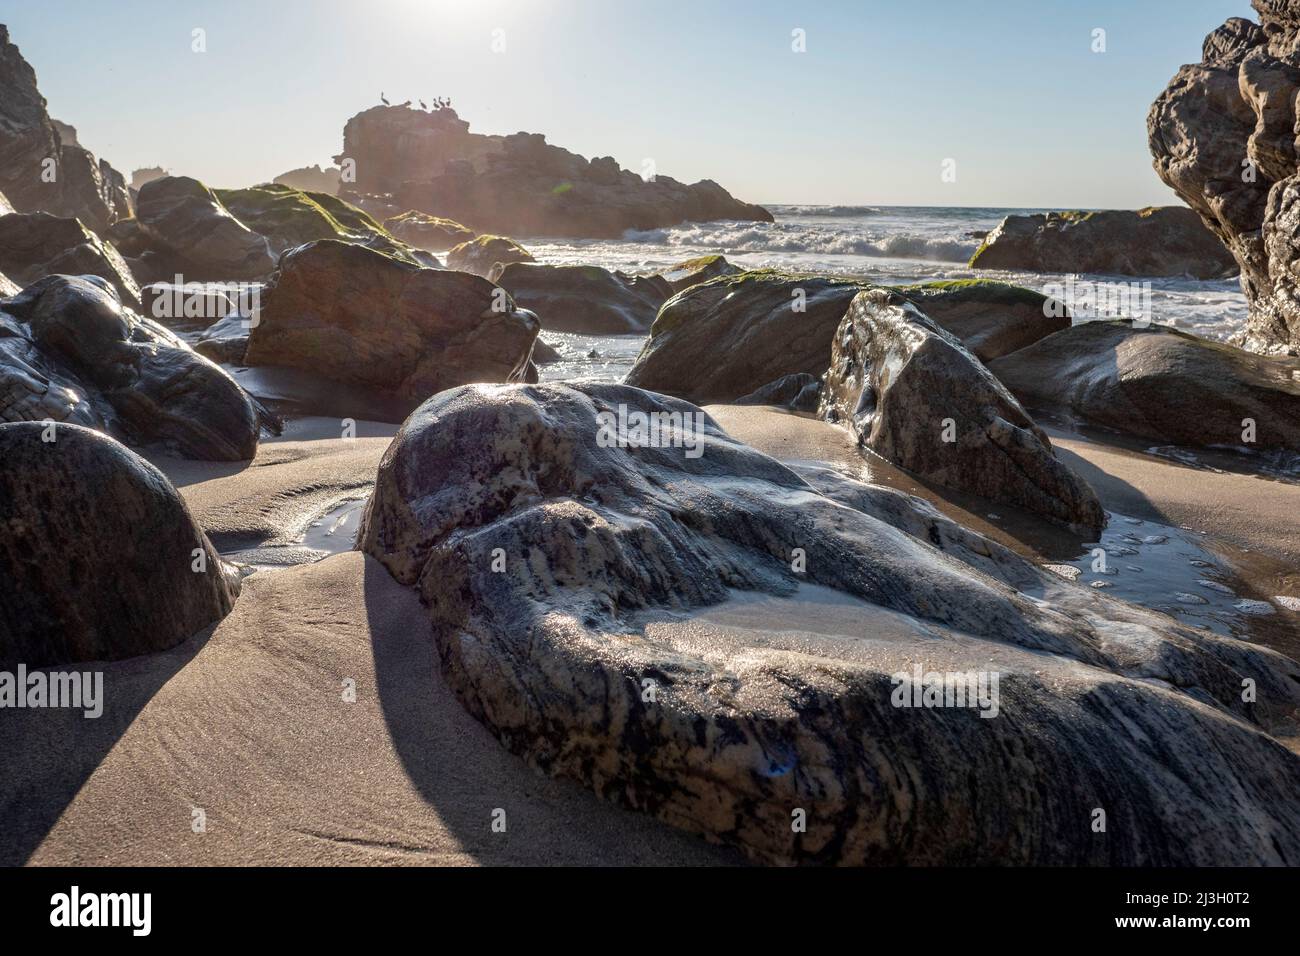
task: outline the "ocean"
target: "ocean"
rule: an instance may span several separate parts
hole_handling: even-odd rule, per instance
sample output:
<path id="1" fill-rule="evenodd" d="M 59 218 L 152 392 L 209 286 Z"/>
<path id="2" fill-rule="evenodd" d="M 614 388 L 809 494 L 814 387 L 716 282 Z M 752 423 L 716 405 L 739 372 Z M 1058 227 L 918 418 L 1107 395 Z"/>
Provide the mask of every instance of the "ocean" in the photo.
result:
<path id="1" fill-rule="evenodd" d="M 653 271 L 701 254 L 721 253 L 736 265 L 855 275 L 884 285 L 970 277 L 1000 279 L 1038 290 L 1066 284 L 1066 275 L 994 270 L 971 271 L 965 267 L 981 240 L 972 234 L 992 230 L 1008 215 L 1043 212 L 1048 210 L 1002 208 L 764 204 L 775 215 L 775 223 L 724 222 L 699 223 L 626 234 L 620 240 L 520 240 L 540 261 L 555 264 L 589 264 L 631 272 Z M 1245 326 L 1247 309 L 1237 279 L 1204 281 L 1181 278 L 1152 278 L 1151 282 L 1151 319 L 1210 339 L 1225 340 Z M 619 381 L 631 366 L 643 343 L 643 336 L 590 336 L 543 333 L 543 338 L 558 348 L 565 360 L 542 368 L 543 379 Z M 1134 282 L 1131 277 L 1074 277 L 1080 279 Z"/>

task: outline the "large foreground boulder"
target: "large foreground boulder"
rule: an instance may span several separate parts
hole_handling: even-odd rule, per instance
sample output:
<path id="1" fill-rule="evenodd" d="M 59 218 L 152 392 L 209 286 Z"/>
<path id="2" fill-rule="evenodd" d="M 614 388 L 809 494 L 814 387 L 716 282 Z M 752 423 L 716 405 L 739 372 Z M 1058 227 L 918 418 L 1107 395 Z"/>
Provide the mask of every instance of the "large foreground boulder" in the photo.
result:
<path id="1" fill-rule="evenodd" d="M 1146 123 L 1155 172 L 1195 211 L 1235 257 L 1250 311 L 1242 344 L 1256 351 L 1300 350 L 1300 284 L 1296 264 L 1300 256 L 1300 234 L 1296 214 L 1300 204 L 1300 161 L 1296 149 L 1296 95 L 1300 88 L 1300 62 L 1296 53 L 1300 37 L 1300 4 L 1293 0 L 1256 2 L 1261 24 L 1234 17 L 1205 37 L 1201 62 L 1183 66 L 1153 103 Z"/>
<path id="2" fill-rule="evenodd" d="M 103 430 L 133 445 L 158 445 L 182 457 L 225 461 L 250 460 L 256 452 L 262 422 L 271 420 L 230 376 L 165 328 L 122 307 L 111 285 L 101 278 L 54 275 L 40 279 L 15 296 L 0 301 L 0 421 L 68 422 Z"/>
<path id="3" fill-rule="evenodd" d="M 819 411 L 827 420 L 847 425 L 861 446 L 923 479 L 951 489 L 1010 504 L 1091 536 L 1101 530 L 1106 516 L 1092 488 L 1054 457 L 1050 441 L 1002 384 L 957 339 L 926 317 L 902 293 L 878 288 L 856 295 L 839 329 L 821 393 Z"/>
<path id="4" fill-rule="evenodd" d="M 116 291 L 121 302 L 129 308 L 139 310 L 141 306 L 141 291 L 125 261 L 112 244 L 101 239 L 75 219 L 57 217 L 47 213 L 0 215 L 0 270 L 20 285 L 27 285 L 44 276 L 53 274 L 96 275 L 108 281 Z"/>
<path id="5" fill-rule="evenodd" d="M 154 249 L 168 255 L 171 259 L 162 274 L 173 270 L 189 281 L 248 281 L 263 278 L 274 269 L 275 259 L 266 238 L 250 229 L 228 211 L 214 192 L 198 180 L 188 177 L 169 176 L 146 183 L 140 190 L 136 208 L 136 218 L 140 230 Z"/>
<path id="6" fill-rule="evenodd" d="M 429 613 L 444 676 L 463 704 L 511 750 L 548 773 L 574 778 L 606 797 L 770 861 L 860 864 L 1293 864 L 1300 861 L 1300 758 L 1270 736 L 1300 704 L 1300 665 L 1271 651 L 1209 634 L 1054 577 L 895 492 L 822 475 L 822 487 L 728 437 L 695 406 L 619 385 L 555 385 L 452 389 L 435 396 L 409 418 L 384 457 L 357 544 L 420 593 Z M 1247 677 L 1258 690 L 1249 704 L 1240 691 Z"/>
<path id="7" fill-rule="evenodd" d="M 490 235 L 480 235 L 457 245 L 448 252 L 446 259 L 447 268 L 466 272 L 485 277 L 489 276 L 496 266 L 517 263 L 531 263 L 535 261 L 534 257 L 518 243 L 506 237 Z"/>
<path id="8" fill-rule="evenodd" d="M 460 272 L 421 268 L 359 246 L 324 239 L 298 248 L 282 256 L 279 270 L 264 291 L 259 323 L 252 328 L 244 361 L 250 365 L 285 366 L 310 371 L 331 380 L 383 392 L 412 409 L 435 392 L 468 382 L 520 382 L 529 370 L 529 357 L 539 326 L 536 316 L 515 307 L 509 295 L 483 278 Z"/>
<path id="9" fill-rule="evenodd" d="M 1136 327 L 1127 320 L 1089 321 L 1048 337 L 1022 350 L 989 363 L 989 368 L 1018 398 L 1032 408 L 1059 411 L 1148 441 L 1185 446 L 1237 446 L 1263 450 L 1300 450 L 1300 359 L 1259 355 L 1159 325 Z"/>
<path id="10" fill-rule="evenodd" d="M 8 28 L 0 23 L 0 188 L 18 212 L 46 211 L 61 217 L 76 218 L 97 232 L 102 232 L 115 220 L 129 215 L 129 201 L 124 178 L 104 160 L 98 160 L 74 141 L 65 142 L 46 108 L 46 101 L 38 90 L 35 72 L 9 38 Z"/>
<path id="11" fill-rule="evenodd" d="M 1114 210 L 1083 212 L 1074 211 L 1008 216 L 985 240 L 969 262 L 971 269 L 1000 269 L 1042 272 L 1091 273 L 1137 276 L 1188 276 L 1201 279 L 1225 278 L 1238 272 L 1233 256 L 1190 208 L 1180 207 L 1152 207 L 1136 211 Z"/>
<path id="12" fill-rule="evenodd" d="M 865 285 L 853 279 L 762 270 L 723 277 L 687 288 L 664 304 L 651 327 L 650 336 L 625 380 L 630 385 L 677 396 L 696 403 L 729 402 L 750 394 L 784 376 L 803 373 L 819 378 L 828 368 L 833 337 L 851 300 Z"/>
<path id="13" fill-rule="evenodd" d="M 238 576 L 227 572 L 210 542 L 191 517 L 182 497 L 158 470 L 111 438 L 75 425 L 46 426 L 39 423 L 0 423 L 0 575 L 0 667 L 11 668 L 20 662 L 30 668 L 119 659 L 170 648 L 229 613 L 239 589 Z"/>
<path id="14" fill-rule="evenodd" d="M 494 267 L 487 278 L 508 290 L 518 305 L 536 313 L 544 330 L 598 335 L 646 333 L 654 321 L 659 309 L 672 292 L 666 284 L 649 277 L 631 277 L 596 266 L 563 266 L 518 262 Z"/>
<path id="15" fill-rule="evenodd" d="M 351 117 L 345 126 L 343 152 L 334 160 L 341 164 L 351 159 L 356 169 L 355 191 L 364 194 L 392 194 L 399 210 L 413 209 L 454 219 L 477 231 L 507 235 L 619 238 L 629 229 L 655 229 L 689 221 L 732 219 L 772 222 L 767 210 L 735 199 L 717 183 L 707 180 L 687 185 L 662 174 L 646 176 L 621 168 L 612 157 L 589 159 L 546 143 L 544 135 L 522 132 L 505 136 L 477 135 L 450 107 L 427 111 L 402 106 L 377 106 Z"/>

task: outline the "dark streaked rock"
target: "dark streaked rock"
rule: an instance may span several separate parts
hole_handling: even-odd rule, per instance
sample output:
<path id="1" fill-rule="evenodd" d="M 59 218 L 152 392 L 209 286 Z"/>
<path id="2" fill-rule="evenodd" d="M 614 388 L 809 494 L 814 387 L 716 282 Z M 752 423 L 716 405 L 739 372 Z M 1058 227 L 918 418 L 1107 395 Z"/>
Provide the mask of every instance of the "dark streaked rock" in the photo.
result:
<path id="1" fill-rule="evenodd" d="M 1069 311 L 1064 304 L 1035 291 L 1006 283 L 986 280 L 957 280 L 933 282 L 898 288 L 928 317 L 959 340 L 966 349 L 985 362 L 1029 345 L 1045 336 L 1069 327 L 1071 323 Z"/>
<path id="2" fill-rule="evenodd" d="M 821 384 L 819 379 L 807 373 L 795 373 L 781 378 L 747 395 L 735 400 L 736 405 L 768 405 L 781 407 L 796 411 L 816 411 L 819 404 Z"/>
<path id="3" fill-rule="evenodd" d="M 518 262 L 493 266 L 488 278 L 507 290 L 519 305 L 536 313 L 545 330 L 599 335 L 612 334 L 644 333 L 650 328 L 660 307 L 670 294 L 669 289 L 644 278 L 636 281 L 622 274 L 594 266 L 562 266 Z"/>
<path id="4" fill-rule="evenodd" d="M 43 212 L 0 215 L 0 270 L 20 285 L 27 285 L 44 276 L 54 274 L 95 275 L 109 281 L 124 305 L 139 310 L 141 291 L 125 261 L 111 243 L 105 242 L 75 219 L 57 217 Z"/>
<path id="5" fill-rule="evenodd" d="M 670 444 L 628 449 L 602 441 L 595 422 L 621 408 L 681 418 L 698 408 L 622 385 L 558 385 L 457 388 L 437 394 L 408 419 L 384 458 L 358 536 L 359 547 L 419 592 L 430 616 L 444 676 L 464 706 L 512 751 L 548 773 L 578 779 L 600 795 L 774 862 L 910 865 L 1295 863 L 1300 857 L 1300 758 L 1274 739 L 1300 701 L 1300 665 L 1265 649 L 1217 637 L 1056 578 L 895 493 L 822 475 L 816 488 L 787 467 L 728 438 L 705 416 L 697 458 Z M 958 707 L 906 709 L 895 706 L 896 676 L 917 667 L 940 672 L 996 672 L 1000 686 L 997 717 Z M 1247 676 L 1260 688 L 1256 703 L 1243 703 L 1240 686 Z M 1090 827 L 1099 806 L 1108 814 L 1105 833 Z M 791 568 L 796 548 L 806 553 L 802 573 Z"/>
<path id="6" fill-rule="evenodd" d="M 246 281 L 265 278 L 275 268 L 275 259 L 266 239 L 243 224 L 227 210 L 213 191 L 194 178 L 172 176 L 147 182 L 139 192 L 136 216 L 138 227 L 153 248 L 170 256 L 174 271 L 183 274 L 187 281 Z"/>

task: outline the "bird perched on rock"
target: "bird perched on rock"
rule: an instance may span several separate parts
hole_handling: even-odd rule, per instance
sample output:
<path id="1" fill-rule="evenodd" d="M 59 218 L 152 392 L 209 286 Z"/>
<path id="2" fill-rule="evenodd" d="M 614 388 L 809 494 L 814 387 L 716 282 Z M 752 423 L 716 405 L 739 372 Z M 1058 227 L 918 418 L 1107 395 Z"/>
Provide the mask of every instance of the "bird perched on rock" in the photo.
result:
<path id="1" fill-rule="evenodd" d="M 412 106 L 411 105 L 411 99 L 410 101 L 409 99 L 401 104 L 400 103 L 400 107 L 404 107 L 403 108 Z"/>
<path id="2" fill-rule="evenodd" d="M 385 105 L 391 105 L 387 99 L 382 91 L 380 96 L 381 102 Z"/>
<path id="3" fill-rule="evenodd" d="M 418 100 L 419 104 L 422 110 L 428 111 L 429 108 L 423 100 Z"/>

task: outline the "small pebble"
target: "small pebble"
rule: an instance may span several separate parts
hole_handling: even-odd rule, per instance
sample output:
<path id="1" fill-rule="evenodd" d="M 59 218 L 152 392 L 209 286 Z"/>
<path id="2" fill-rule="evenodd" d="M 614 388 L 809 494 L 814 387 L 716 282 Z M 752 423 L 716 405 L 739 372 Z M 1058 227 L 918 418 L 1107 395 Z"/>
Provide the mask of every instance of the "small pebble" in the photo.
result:
<path id="1" fill-rule="evenodd" d="M 1273 599 L 1275 603 L 1288 610 L 1300 612 L 1300 598 L 1289 596 L 1275 596 Z"/>
<path id="2" fill-rule="evenodd" d="M 1209 603 L 1206 599 L 1198 595 L 1182 592 L 1174 594 L 1175 600 L 1182 604 L 1193 605 L 1204 605 Z"/>
<path id="3" fill-rule="evenodd" d="M 1274 614 L 1275 610 L 1272 605 L 1265 601 L 1244 599 L 1237 602 L 1233 607 L 1245 614 L 1257 616 L 1266 616 Z"/>

